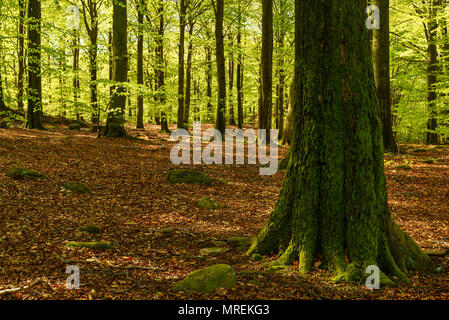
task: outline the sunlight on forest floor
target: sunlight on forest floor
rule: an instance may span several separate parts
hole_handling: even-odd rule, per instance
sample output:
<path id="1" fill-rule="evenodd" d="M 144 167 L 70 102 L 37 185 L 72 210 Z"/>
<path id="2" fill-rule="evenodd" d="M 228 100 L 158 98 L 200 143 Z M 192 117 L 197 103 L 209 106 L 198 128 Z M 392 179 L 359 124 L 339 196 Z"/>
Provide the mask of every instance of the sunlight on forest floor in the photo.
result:
<path id="1" fill-rule="evenodd" d="M 200 250 L 209 243 L 234 236 L 251 238 L 264 223 L 275 205 L 286 172 L 279 172 L 273 176 L 260 176 L 257 165 L 200 165 L 195 168 L 206 172 L 212 177 L 226 182 L 209 186 L 197 185 L 171 185 L 165 179 L 167 172 L 176 167 L 170 161 L 170 150 L 174 143 L 169 141 L 169 135 L 159 133 L 159 126 L 147 125 L 145 131 L 128 129 L 129 134 L 146 138 L 140 140 L 95 138 L 96 134 L 84 130 L 76 132 L 54 126 L 48 131 L 31 131 L 19 128 L 0 130 L 0 289 L 24 286 L 38 279 L 43 281 L 29 289 L 5 296 L 0 299 L 323 299 L 449 299 L 449 146 L 438 147 L 414 145 L 400 145 L 407 152 L 399 155 L 386 155 L 385 160 L 390 206 L 396 222 L 425 249 L 446 250 L 446 255 L 433 258 L 443 272 L 410 275 L 412 286 L 388 287 L 373 292 L 358 284 L 333 284 L 329 272 L 319 269 L 319 262 L 310 275 L 300 276 L 295 271 L 295 265 L 276 272 L 267 272 L 267 264 L 276 257 L 266 257 L 256 262 L 246 257 L 244 248 L 232 244 L 220 255 L 203 255 Z M 216 263 L 229 263 L 237 270 L 237 285 L 231 289 L 219 289 L 214 295 L 173 291 L 172 285 L 193 270 Z M 46 176 L 47 180 L 12 180 L 7 174 L 9 169 L 18 166 L 38 171 Z M 66 290 L 66 265 L 80 265 L 81 290 Z M 65 246 L 70 241 L 108 241 L 113 249 L 102 251 Z M 60 187 L 67 181 L 78 181 L 87 185 L 91 192 L 86 194 L 69 193 Z M 215 210 L 200 209 L 196 203 L 205 196 L 224 205 Z M 93 235 L 79 230 L 86 225 L 97 225 L 102 232 Z M 280 147 L 279 159 L 285 155 L 287 147 Z M 410 169 L 398 168 L 405 163 Z M 425 152 L 415 150 L 425 148 Z"/>

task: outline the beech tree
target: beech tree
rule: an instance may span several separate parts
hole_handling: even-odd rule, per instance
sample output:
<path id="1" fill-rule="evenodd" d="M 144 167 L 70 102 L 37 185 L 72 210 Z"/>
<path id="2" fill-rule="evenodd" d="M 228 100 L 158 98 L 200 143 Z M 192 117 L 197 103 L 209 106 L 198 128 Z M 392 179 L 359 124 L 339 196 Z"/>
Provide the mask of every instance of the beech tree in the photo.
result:
<path id="1" fill-rule="evenodd" d="M 337 273 L 334 281 L 349 281 L 363 279 L 367 265 L 377 265 L 382 272 L 381 281 L 388 282 L 387 274 L 401 281 L 408 281 L 406 273 L 411 270 L 420 270 L 430 265 L 430 259 L 407 234 L 402 231 L 393 220 L 388 205 L 384 167 L 380 114 L 375 85 L 369 35 L 365 22 L 366 2 L 347 0 L 296 0 L 295 7 L 296 18 L 295 75 L 294 123 L 291 156 L 285 181 L 275 208 L 266 224 L 260 231 L 249 249 L 248 254 L 278 252 L 279 256 L 278 263 L 287 264 L 298 258 L 300 272 L 307 272 L 312 269 L 315 258 L 320 255 L 323 265 Z"/>
<path id="2" fill-rule="evenodd" d="M 215 28 L 216 50 L 217 77 L 218 87 L 218 96 L 217 111 L 215 125 L 215 129 L 219 130 L 222 135 L 224 135 L 226 126 L 226 74 L 225 67 L 224 44 L 223 26 L 224 14 L 224 0 L 211 0 L 214 9 L 215 15 Z"/>
<path id="3" fill-rule="evenodd" d="M 394 138 L 392 124 L 391 96 L 390 81 L 390 52 L 389 48 L 390 44 L 389 27 L 389 0 L 374 0 L 373 4 L 379 8 L 380 16 L 380 29 L 373 29 L 373 40 L 372 44 L 373 52 L 373 56 L 374 74 L 381 113 L 382 130 L 384 150 L 396 153 L 398 149 Z"/>
<path id="4" fill-rule="evenodd" d="M 28 104 L 26 122 L 26 128 L 33 129 L 44 129 L 41 122 L 42 106 L 42 90 L 41 67 L 41 0 L 29 0 L 28 5 L 28 63 L 27 67 L 28 71 Z"/>
<path id="5" fill-rule="evenodd" d="M 112 90 L 112 94 L 109 107 L 105 129 L 103 135 L 107 137 L 123 137 L 127 135 L 124 126 L 124 117 L 126 102 L 126 88 L 123 84 L 127 82 L 128 61 L 127 44 L 127 0 L 113 0 L 113 15 L 112 38 L 113 67 L 112 74 L 112 79 L 114 83 Z"/>

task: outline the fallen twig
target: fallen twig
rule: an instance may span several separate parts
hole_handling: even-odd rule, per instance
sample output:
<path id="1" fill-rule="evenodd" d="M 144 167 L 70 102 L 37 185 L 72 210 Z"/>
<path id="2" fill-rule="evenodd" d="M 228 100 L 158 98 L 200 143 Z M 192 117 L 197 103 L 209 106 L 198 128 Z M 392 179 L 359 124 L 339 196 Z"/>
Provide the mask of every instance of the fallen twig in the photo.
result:
<path id="1" fill-rule="evenodd" d="M 4 295 L 13 293 L 18 292 L 23 290 L 28 289 L 38 284 L 43 281 L 40 279 L 38 279 L 36 280 L 30 284 L 26 286 L 15 288 L 8 289 L 2 290 L 0 291 L 0 295 Z"/>

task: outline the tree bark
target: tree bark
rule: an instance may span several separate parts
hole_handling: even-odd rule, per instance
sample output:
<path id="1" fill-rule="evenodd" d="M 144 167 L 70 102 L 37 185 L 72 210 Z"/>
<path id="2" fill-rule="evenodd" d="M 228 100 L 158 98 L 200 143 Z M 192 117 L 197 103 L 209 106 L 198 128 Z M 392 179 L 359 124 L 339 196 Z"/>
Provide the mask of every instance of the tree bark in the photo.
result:
<path id="1" fill-rule="evenodd" d="M 186 17 L 186 13 L 187 9 L 186 7 L 185 0 L 180 0 L 180 17 L 179 15 L 180 22 L 179 33 L 178 56 L 178 103 L 177 124 L 177 128 L 180 129 L 184 128 L 184 92 L 185 64 L 185 59 L 184 55 L 185 47 L 185 39 Z"/>
<path id="2" fill-rule="evenodd" d="M 228 92 L 229 100 L 229 124 L 231 125 L 235 125 L 234 104 L 233 96 L 234 82 L 234 58 L 233 49 L 234 45 L 233 38 L 231 33 L 229 33 L 229 37 L 230 45 L 231 49 L 230 50 L 228 62 L 228 82 L 229 94 Z"/>
<path id="3" fill-rule="evenodd" d="M 300 272 L 310 272 L 316 258 L 320 257 L 323 266 L 336 272 L 335 281 L 358 281 L 364 279 L 366 266 L 377 265 L 381 271 L 381 283 L 391 282 L 385 274 L 392 275 L 401 281 L 408 282 L 406 272 L 410 270 L 420 270 L 430 265 L 430 259 L 395 223 L 389 210 L 384 169 L 382 139 L 379 105 L 376 95 L 368 30 L 364 27 L 366 2 L 347 0 L 297 0 L 295 5 L 296 19 L 295 72 L 294 129 L 291 150 L 291 157 L 285 181 L 275 208 L 266 224 L 260 231 L 249 249 L 247 254 L 279 252 L 278 264 L 288 264 L 298 258 Z"/>
<path id="4" fill-rule="evenodd" d="M 373 40 L 372 45 L 373 55 L 374 75 L 381 114 L 382 131 L 384 151 L 396 153 L 398 149 L 394 138 L 392 124 L 392 114 L 390 80 L 390 52 L 389 48 L 390 44 L 389 29 L 389 0 L 374 0 L 373 4 L 379 7 L 380 17 L 380 29 L 373 29 Z"/>
<path id="5" fill-rule="evenodd" d="M 224 14 L 224 0 L 217 0 L 215 7 L 215 27 L 216 49 L 217 78 L 218 86 L 218 98 L 216 119 L 215 123 L 215 127 L 224 137 L 226 125 L 226 74 L 225 67 L 224 44 L 223 26 Z M 211 1 L 214 3 L 214 0 Z"/>
<path id="6" fill-rule="evenodd" d="M 107 121 L 103 135 L 107 137 L 122 137 L 126 136 L 126 133 L 124 125 L 124 117 L 126 102 L 126 88 L 123 84 L 127 82 L 128 63 L 127 42 L 127 0 L 117 0 L 113 2 L 113 22 L 112 31 L 113 35 L 112 39 L 113 59 L 113 79 L 114 83 L 113 87 L 113 91 L 107 116 Z"/>
<path id="7" fill-rule="evenodd" d="M 144 127 L 143 121 L 143 117 L 144 109 L 143 111 L 144 102 L 142 90 L 143 82 L 143 44 L 144 40 L 143 25 L 144 16 L 145 4 L 144 0 L 140 0 L 137 5 L 138 25 L 138 32 L 137 55 L 137 83 L 138 87 L 137 104 L 137 118 L 136 129 L 143 129 Z"/>
<path id="8" fill-rule="evenodd" d="M 191 98 L 192 76 L 192 69 L 193 47 L 193 32 L 195 23 L 191 20 L 188 25 L 189 42 L 188 46 L 187 59 L 186 78 L 185 91 L 184 117 L 184 123 L 188 126 L 189 122 Z"/>
<path id="9" fill-rule="evenodd" d="M 237 39 L 238 54 L 237 61 L 237 68 L 236 72 L 237 72 L 236 78 L 237 96 L 237 116 L 238 128 L 241 129 L 243 128 L 243 60 L 241 44 L 242 30 L 242 13 L 241 4 L 239 0 L 238 13 Z"/>
<path id="10" fill-rule="evenodd" d="M 427 52 L 427 71 L 428 93 L 428 105 L 429 117 L 427 125 L 428 132 L 427 133 L 427 144 L 439 144 L 439 140 L 438 135 L 435 131 L 437 127 L 437 121 L 436 102 L 437 96 L 436 89 L 437 83 L 438 65 L 437 38 L 438 25 L 437 20 L 438 6 L 437 1 L 431 0 L 429 4 L 428 13 L 428 20 L 426 24 Z"/>
<path id="11" fill-rule="evenodd" d="M 259 112 L 259 129 L 265 129 L 269 132 L 271 128 L 272 116 L 272 77 L 273 55 L 273 0 L 262 0 L 262 42 L 261 65 L 261 100 Z M 270 135 L 267 133 L 266 137 L 268 142 Z"/>
<path id="12" fill-rule="evenodd" d="M 18 85 L 17 83 L 18 90 L 17 94 L 18 106 L 19 111 L 24 109 L 23 97 L 24 93 L 25 64 L 26 58 L 25 56 L 24 41 L 26 36 L 25 34 L 24 25 L 26 17 L 26 0 L 19 0 L 19 32 L 18 47 L 19 45 L 18 52 Z"/>
<path id="13" fill-rule="evenodd" d="M 44 129 L 41 122 L 42 106 L 41 58 L 41 0 L 29 0 L 28 5 L 28 104 L 26 124 L 26 128 L 31 129 Z"/>

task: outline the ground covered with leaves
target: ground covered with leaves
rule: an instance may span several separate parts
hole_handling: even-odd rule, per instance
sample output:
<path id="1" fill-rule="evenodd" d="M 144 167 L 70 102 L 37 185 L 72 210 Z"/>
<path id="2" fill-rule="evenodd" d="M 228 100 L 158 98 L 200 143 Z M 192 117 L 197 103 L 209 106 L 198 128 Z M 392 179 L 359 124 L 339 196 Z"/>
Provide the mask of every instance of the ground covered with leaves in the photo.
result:
<path id="1" fill-rule="evenodd" d="M 158 127 L 149 125 L 145 131 L 128 130 L 130 134 L 140 139 L 118 139 L 98 138 L 87 130 L 74 131 L 54 126 L 45 131 L 26 130 L 21 128 L 0 129 L 0 291 L 13 288 L 23 288 L 15 292 L 0 295 L 0 299 L 445 299 L 449 299 L 449 146 L 401 145 L 401 153 L 397 155 L 387 154 L 385 160 L 390 206 L 396 222 L 424 249 L 431 251 L 435 265 L 432 271 L 410 275 L 411 285 L 389 286 L 372 291 L 359 283 L 333 284 L 330 273 L 320 268 L 320 261 L 316 261 L 314 271 L 305 276 L 297 274 L 295 265 L 276 271 L 269 268 L 269 263 L 277 258 L 267 256 L 255 261 L 244 254 L 248 244 L 244 239 L 254 236 L 268 218 L 275 204 L 286 172 L 280 172 L 272 176 L 261 176 L 257 165 L 200 165 L 193 167 L 210 175 L 211 185 L 191 184 L 170 184 L 166 179 L 167 172 L 178 167 L 170 162 L 171 143 L 168 134 L 159 133 Z M 175 291 L 173 285 L 192 271 L 219 263 L 230 264 L 236 269 L 238 283 L 231 289 L 220 289 L 212 294 Z M 80 290 L 67 290 L 65 269 L 69 265 L 80 266 Z M 9 172 L 18 167 L 36 171 L 44 177 L 16 179 Z M 219 207 L 210 209 L 199 207 L 198 203 L 202 198 L 213 199 Z M 104 244 L 93 248 L 80 248 L 72 243 L 95 241 Z M 80 183 L 84 192 L 68 190 Z M 279 156 L 283 156 L 288 149 L 282 147 Z"/>

